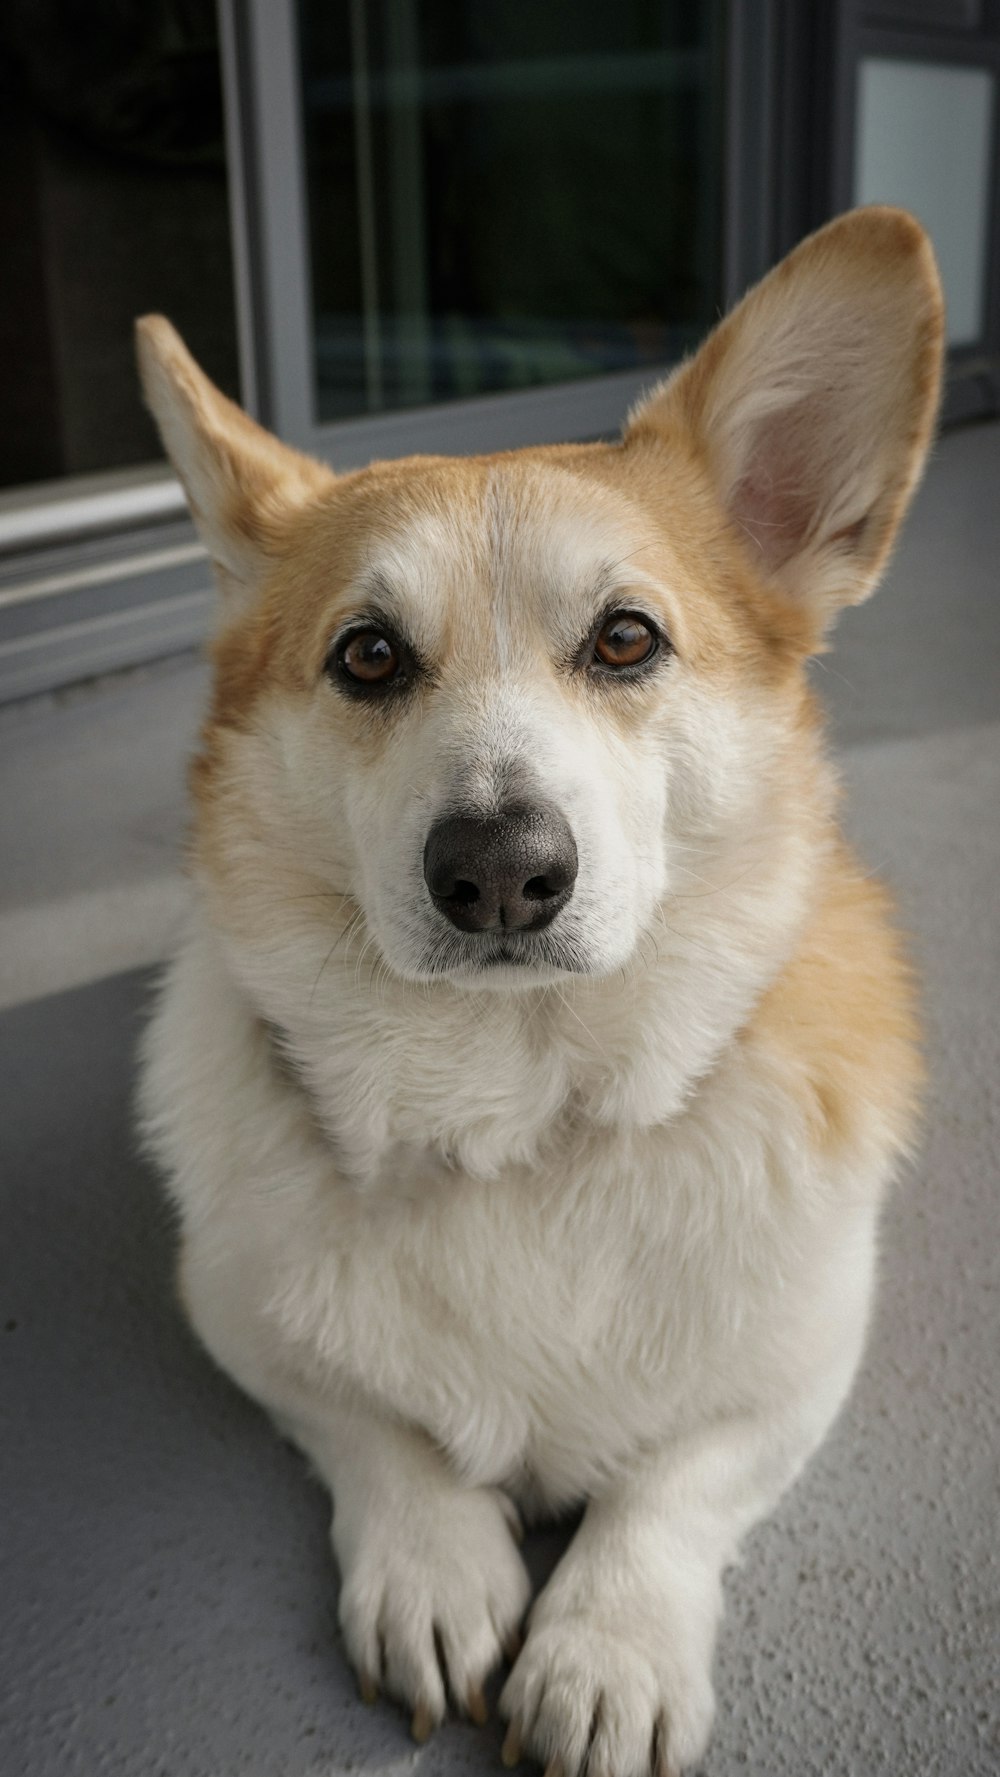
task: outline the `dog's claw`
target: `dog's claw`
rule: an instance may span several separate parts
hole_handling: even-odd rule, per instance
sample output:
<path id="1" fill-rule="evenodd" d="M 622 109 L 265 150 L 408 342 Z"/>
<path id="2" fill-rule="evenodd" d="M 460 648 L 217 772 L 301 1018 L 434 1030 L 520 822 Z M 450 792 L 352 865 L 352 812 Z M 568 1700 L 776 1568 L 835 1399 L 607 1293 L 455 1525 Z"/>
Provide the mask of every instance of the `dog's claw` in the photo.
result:
<path id="1" fill-rule="evenodd" d="M 484 1694 L 481 1687 L 475 1686 L 468 1693 L 466 1704 L 468 1716 L 475 1725 L 484 1726 L 488 1720 L 488 1708 Z"/>
<path id="2" fill-rule="evenodd" d="M 430 1710 L 423 1704 L 418 1704 L 414 1711 L 411 1722 L 411 1736 L 419 1744 L 424 1744 L 429 1739 L 435 1725 Z"/>
<path id="3" fill-rule="evenodd" d="M 379 1694 L 378 1688 L 373 1678 L 366 1672 L 361 1672 L 359 1676 L 359 1693 L 362 1701 L 366 1704 L 370 1705 L 377 1702 Z"/>
<path id="4" fill-rule="evenodd" d="M 545 1770 L 544 1777 L 565 1777 L 565 1765 L 561 1754 L 556 1754 L 549 1762 Z"/>
<path id="5" fill-rule="evenodd" d="M 520 1763 L 522 1754 L 522 1745 L 519 1719 L 515 1718 L 510 1724 L 501 1751 L 501 1763 L 508 1769 L 512 1769 Z"/>
<path id="6" fill-rule="evenodd" d="M 504 1655 L 508 1663 L 514 1665 L 521 1652 L 524 1644 L 523 1638 L 519 1630 L 516 1628 L 510 1631 L 503 1644 Z"/>

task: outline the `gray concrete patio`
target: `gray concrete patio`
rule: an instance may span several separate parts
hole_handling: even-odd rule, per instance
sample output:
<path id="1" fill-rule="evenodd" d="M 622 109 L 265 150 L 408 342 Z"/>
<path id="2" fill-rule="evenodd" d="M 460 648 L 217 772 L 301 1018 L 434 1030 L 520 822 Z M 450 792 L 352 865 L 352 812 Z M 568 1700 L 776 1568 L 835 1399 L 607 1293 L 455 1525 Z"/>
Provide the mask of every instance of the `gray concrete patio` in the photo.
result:
<path id="1" fill-rule="evenodd" d="M 132 1053 L 152 975 L 184 905 L 176 859 L 183 822 L 182 773 L 204 687 L 203 665 L 187 658 L 0 714 L 0 1108 L 0 1415 L 4 1529 L 0 1583 L 0 1771 L 13 1777 L 339 1777 L 343 1773 L 480 1773 L 499 1770 L 499 1731 L 452 1723 L 419 1749 L 392 1708 L 359 1703 L 338 1645 L 326 1502 L 295 1456 L 199 1353 L 171 1303 L 169 1216 L 129 1131 Z M 932 1086 L 923 1154 L 895 1194 L 885 1224 L 881 1301 L 861 1381 L 832 1438 L 728 1581 L 730 1608 L 718 1659 L 719 1723 L 703 1776 L 978 1777 L 1000 1772 L 1000 944 L 1000 426 L 957 431 L 942 442 L 887 584 L 869 606 L 848 615 L 818 676 L 843 758 L 851 829 L 870 864 L 894 883 L 924 979 Z M 533 1538 L 532 1563 L 540 1576 L 563 1545 L 558 1531 Z"/>

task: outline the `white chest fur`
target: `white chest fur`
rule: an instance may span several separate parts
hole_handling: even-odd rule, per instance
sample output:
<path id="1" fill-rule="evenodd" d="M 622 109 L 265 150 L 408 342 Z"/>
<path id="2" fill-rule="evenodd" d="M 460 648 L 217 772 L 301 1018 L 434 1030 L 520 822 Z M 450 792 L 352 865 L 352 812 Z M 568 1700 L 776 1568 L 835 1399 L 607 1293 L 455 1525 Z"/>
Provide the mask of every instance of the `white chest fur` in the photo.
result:
<path id="1" fill-rule="evenodd" d="M 505 1482 L 551 1503 L 580 1495 L 642 1447 L 713 1409 L 735 1412 L 762 1376 L 807 1362 L 799 1323 L 824 1331 L 814 1298 L 852 1262 L 842 1234 L 817 1268 L 833 1181 L 825 1176 L 773 1074 L 739 1043 L 668 1123 L 645 1128 L 593 1118 L 584 1089 L 590 1046 L 563 1044 L 554 1063 L 552 1027 L 522 1019 L 517 1029 L 484 1018 L 457 1051 L 439 1024 L 437 1053 L 375 1027 L 326 1061 L 344 1103 L 367 1093 L 370 1169 L 362 1186 L 343 1183 L 308 1094 L 276 1069 L 271 1045 L 203 939 L 195 939 L 178 961 L 150 1037 L 144 1107 L 184 1219 L 218 1270 L 218 1288 L 250 1291 L 276 1348 L 321 1387 L 355 1383 L 390 1409 L 424 1426 L 470 1480 Z M 372 1068 L 366 1041 L 379 1044 L 379 1069 Z"/>

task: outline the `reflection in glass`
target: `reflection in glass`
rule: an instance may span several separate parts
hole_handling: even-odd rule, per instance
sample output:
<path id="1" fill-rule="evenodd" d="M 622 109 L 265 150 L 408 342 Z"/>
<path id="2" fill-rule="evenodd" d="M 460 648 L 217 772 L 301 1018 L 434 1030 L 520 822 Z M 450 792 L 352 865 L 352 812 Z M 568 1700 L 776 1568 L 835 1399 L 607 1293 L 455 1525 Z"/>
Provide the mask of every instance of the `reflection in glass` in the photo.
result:
<path id="1" fill-rule="evenodd" d="M 299 0 L 307 161 L 318 417 L 321 421 L 660 364 L 677 357 L 716 316 L 721 302 L 722 0 L 713 3 L 585 0 L 568 7 L 518 0 Z"/>
<path id="2" fill-rule="evenodd" d="M 176 322 L 207 369 L 230 393 L 237 394 L 236 344 L 216 17 L 211 0 L 6 0 L 0 10 L 0 230 L 3 242 L 3 299 L 0 305 L 0 346 L 4 367 L 4 398 L 0 406 L 0 486 L 117 469 L 161 457 L 159 443 L 137 395 L 131 325 L 137 313 L 162 309 Z"/>

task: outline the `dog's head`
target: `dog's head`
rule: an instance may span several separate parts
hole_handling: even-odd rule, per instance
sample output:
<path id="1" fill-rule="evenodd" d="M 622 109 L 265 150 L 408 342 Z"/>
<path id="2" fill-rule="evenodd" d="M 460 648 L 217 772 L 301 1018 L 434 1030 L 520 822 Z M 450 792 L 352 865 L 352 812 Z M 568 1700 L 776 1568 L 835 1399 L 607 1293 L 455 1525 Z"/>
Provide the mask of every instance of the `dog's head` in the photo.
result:
<path id="1" fill-rule="evenodd" d="M 670 896 L 694 894 L 777 820 L 777 805 L 809 801 L 810 748 L 794 750 L 807 724 L 803 666 L 839 606 L 863 599 L 875 584 L 923 462 L 935 412 L 942 338 L 941 301 L 932 255 L 918 224 L 898 210 L 854 211 L 807 240 L 737 307 L 699 351 L 635 411 L 620 443 L 528 450 L 476 459 L 412 458 L 340 477 L 272 440 L 213 388 L 162 318 L 138 323 L 143 386 L 224 588 L 224 616 L 215 648 L 215 692 L 196 775 L 199 865 L 220 894 L 220 917 L 242 937 L 265 946 L 288 928 L 326 923 L 332 945 L 353 916 L 396 977 L 511 988 L 574 974 L 605 976 L 629 962 Z"/>

